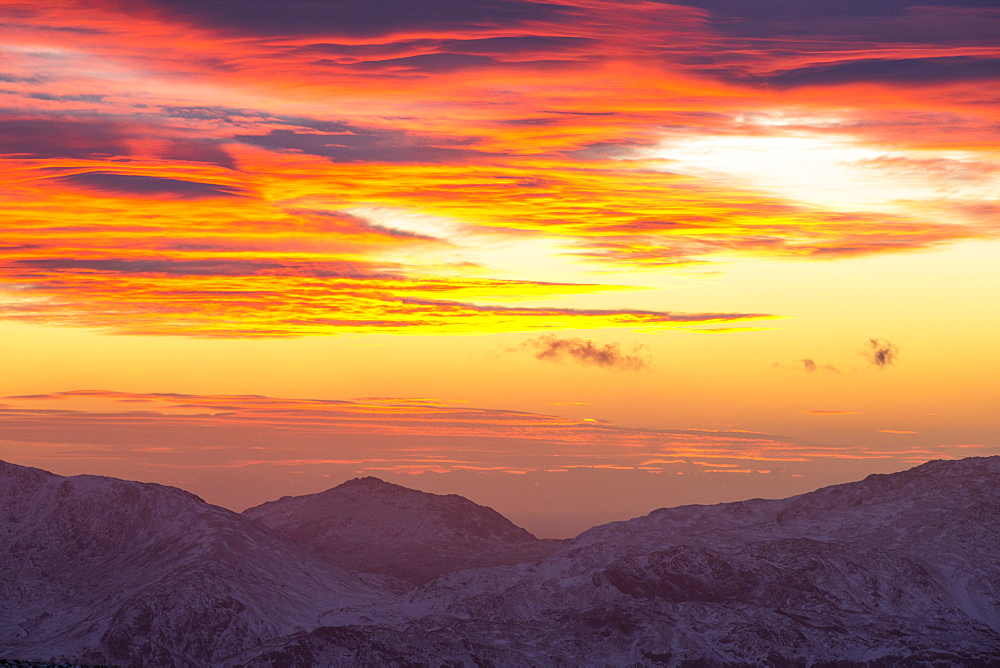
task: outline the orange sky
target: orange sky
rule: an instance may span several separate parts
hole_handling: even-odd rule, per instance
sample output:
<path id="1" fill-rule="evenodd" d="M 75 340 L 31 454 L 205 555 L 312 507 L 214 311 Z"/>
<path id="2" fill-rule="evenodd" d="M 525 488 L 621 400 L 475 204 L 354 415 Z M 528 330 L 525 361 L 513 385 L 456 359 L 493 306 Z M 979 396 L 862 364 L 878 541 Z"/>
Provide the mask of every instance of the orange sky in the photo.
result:
<path id="1" fill-rule="evenodd" d="M 1000 11 L 990 2 L 959 0 L 942 4 L 779 2 L 747 7 L 718 0 L 615 2 L 260 0 L 243 2 L 68 0 L 56 3 L 6 2 L 0 64 L 0 222 L 0 340 L 6 364 L 0 384 L 0 458 L 63 472 L 92 472 L 176 484 L 232 507 L 322 488 L 363 472 L 409 476 L 412 485 L 496 489 L 489 502 L 502 507 L 505 480 L 543 474 L 553 490 L 587 466 L 586 488 L 630 499 L 619 512 L 643 512 L 658 505 L 795 491 L 935 458 L 1000 452 L 998 253 Z M 614 469 L 652 476 L 698 473 L 707 496 L 627 482 Z M 725 468 L 761 482 L 739 488 Z M 192 425 L 187 404 L 209 411 Z M 245 494 L 250 469 L 260 498 Z M 251 453 L 240 439 L 263 441 Z"/>

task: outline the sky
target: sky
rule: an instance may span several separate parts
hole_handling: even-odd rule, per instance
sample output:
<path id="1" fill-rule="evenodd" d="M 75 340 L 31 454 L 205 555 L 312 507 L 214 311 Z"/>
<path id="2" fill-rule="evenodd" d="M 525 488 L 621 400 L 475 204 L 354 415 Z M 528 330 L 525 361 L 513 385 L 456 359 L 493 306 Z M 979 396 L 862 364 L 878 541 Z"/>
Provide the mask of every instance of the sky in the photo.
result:
<path id="1" fill-rule="evenodd" d="M 63 0 L 43 3 L 5 0 L 0 8 L 0 343 L 0 459 L 64 474 L 97 474 L 178 486 L 236 511 L 285 495 L 313 493 L 365 474 L 490 505 L 540 536 L 562 536 L 665 506 L 785 496 L 943 458 L 1000 454 L 1000 141 L 1000 10 L 993 0 L 681 1 L 533 0 Z"/>

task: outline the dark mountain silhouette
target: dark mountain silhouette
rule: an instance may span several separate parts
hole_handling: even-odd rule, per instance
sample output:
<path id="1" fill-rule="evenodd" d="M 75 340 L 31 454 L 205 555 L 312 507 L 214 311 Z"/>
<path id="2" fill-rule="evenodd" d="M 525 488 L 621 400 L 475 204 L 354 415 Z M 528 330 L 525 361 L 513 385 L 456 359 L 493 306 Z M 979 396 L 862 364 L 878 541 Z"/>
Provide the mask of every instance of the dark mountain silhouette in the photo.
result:
<path id="1" fill-rule="evenodd" d="M 513 564 L 537 560 L 556 550 L 563 541 L 538 539 L 490 508 L 478 505 L 461 496 L 431 494 L 388 483 L 372 476 L 352 480 L 320 493 L 296 497 L 286 497 L 246 510 L 244 515 L 263 523 L 275 531 L 305 546 L 332 563 L 345 568 L 384 574 L 422 584 L 442 574 L 470 568 Z"/>

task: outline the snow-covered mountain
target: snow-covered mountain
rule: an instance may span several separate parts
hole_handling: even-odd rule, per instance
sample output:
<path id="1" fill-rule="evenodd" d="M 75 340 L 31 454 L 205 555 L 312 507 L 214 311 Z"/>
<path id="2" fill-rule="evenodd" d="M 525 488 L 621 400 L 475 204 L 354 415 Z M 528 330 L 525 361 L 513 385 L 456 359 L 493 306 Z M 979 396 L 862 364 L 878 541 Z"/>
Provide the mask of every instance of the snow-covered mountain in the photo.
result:
<path id="1" fill-rule="evenodd" d="M 662 509 L 636 519 L 593 528 L 537 562 L 457 571 L 412 589 L 382 576 L 353 574 L 336 567 L 257 522 L 211 506 L 177 489 L 87 476 L 63 478 L 33 469 L 0 464 L 0 658 L 58 659 L 126 665 L 375 666 L 625 666 L 738 665 L 776 666 L 869 665 L 1000 665 L 1000 457 L 931 462 L 902 473 L 875 476 L 788 499 Z M 356 495 L 360 526 L 375 527 L 372 508 L 384 502 L 376 480 L 355 480 L 341 487 Z M 422 529 L 399 533 L 405 545 Z"/>
<path id="2" fill-rule="evenodd" d="M 296 497 L 286 497 L 246 510 L 244 514 L 310 549 L 335 565 L 361 571 L 384 574 L 422 584 L 442 574 L 469 568 L 513 564 L 538 560 L 556 550 L 564 541 L 538 539 L 491 508 L 478 505 L 461 496 L 432 494 L 385 482 L 373 477 L 354 479 L 320 493 Z"/>
<path id="3" fill-rule="evenodd" d="M 273 642 L 246 663 L 278 667 L 292 655 L 306 664 L 335 665 L 425 662 L 466 666 L 681 665 L 686 661 L 747 665 L 820 665 L 837 661 L 870 665 L 909 665 L 939 661 L 939 665 L 1000 665 L 1000 457 L 931 462 L 899 474 L 881 475 L 784 500 L 762 500 L 658 510 L 646 516 L 593 528 L 537 564 L 459 572 L 441 577 L 362 621 L 336 614 L 324 618 L 324 628 Z"/>
<path id="4" fill-rule="evenodd" d="M 322 613 L 344 606 L 376 604 L 401 588 L 387 578 L 350 573 L 333 566 L 255 522 L 174 488 L 92 476 L 60 477 L 44 471 L 0 462 L 0 637 L 0 658 L 126 665 L 207 666 L 277 636 L 315 628 Z"/>

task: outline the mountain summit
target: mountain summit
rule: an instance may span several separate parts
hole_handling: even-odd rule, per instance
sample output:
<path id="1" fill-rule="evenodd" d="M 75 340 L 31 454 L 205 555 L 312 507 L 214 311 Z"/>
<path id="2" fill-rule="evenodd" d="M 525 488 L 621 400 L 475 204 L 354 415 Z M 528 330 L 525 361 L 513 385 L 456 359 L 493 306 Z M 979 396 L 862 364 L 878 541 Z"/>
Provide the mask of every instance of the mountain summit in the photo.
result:
<path id="1" fill-rule="evenodd" d="M 365 655 L 387 664 L 542 666 L 592 665 L 635 666 L 730 665 L 936 665 L 949 666 L 1000 665 L 1000 461 L 1000 457 L 931 462 L 902 473 L 879 475 L 791 498 L 660 509 L 637 519 L 594 527 L 539 562 L 506 568 L 472 570 L 445 575 L 371 614 L 363 634 L 344 625 L 344 617 L 330 616 L 315 632 L 275 643 L 247 663 L 254 665 L 279 665 L 290 657 L 304 657 L 316 665 L 339 665 Z"/>
<path id="2" fill-rule="evenodd" d="M 353 479 L 320 493 L 295 497 L 286 497 L 246 510 L 243 514 L 266 525 L 278 533 L 306 547 L 335 565 L 361 571 L 384 574 L 421 584 L 442 574 L 468 568 L 513 564 L 537 560 L 557 549 L 563 541 L 538 539 L 494 510 L 457 495 L 440 495 L 418 491 L 370 477 Z"/>
<path id="3" fill-rule="evenodd" d="M 399 589 L 386 579 L 348 572 L 329 564 L 255 522 L 172 487 L 93 476 L 62 477 L 41 470 L 0 462 L 0 621 L 0 658 L 83 662 L 115 665 L 208 666 L 271 638 L 314 627 L 318 616 L 340 607 L 371 604 Z"/>

